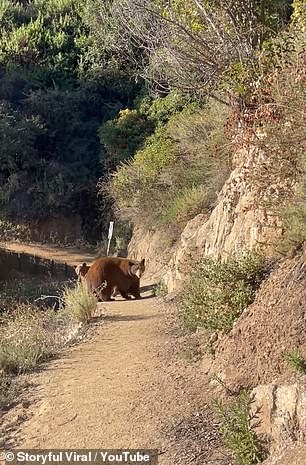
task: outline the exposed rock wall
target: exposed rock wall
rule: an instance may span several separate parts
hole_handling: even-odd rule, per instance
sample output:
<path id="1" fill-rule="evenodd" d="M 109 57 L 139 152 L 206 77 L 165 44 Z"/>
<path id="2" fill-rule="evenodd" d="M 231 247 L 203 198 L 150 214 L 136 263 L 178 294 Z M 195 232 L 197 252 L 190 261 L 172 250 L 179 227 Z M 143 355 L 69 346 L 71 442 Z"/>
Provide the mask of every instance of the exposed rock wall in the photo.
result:
<path id="1" fill-rule="evenodd" d="M 278 185 L 259 186 L 254 180 L 254 173 L 257 179 L 263 178 L 267 175 L 268 165 L 268 157 L 256 147 L 245 146 L 238 150 L 234 159 L 234 168 L 219 194 L 215 207 L 209 216 L 201 214 L 192 219 L 186 226 L 177 244 L 171 251 L 171 257 L 167 265 L 161 266 L 159 270 L 163 277 L 163 281 L 167 286 L 169 292 L 176 291 L 182 284 L 184 280 L 184 262 L 187 256 L 191 253 L 199 255 L 207 255 L 224 260 L 231 254 L 246 247 L 251 249 L 259 245 L 269 250 L 279 235 L 281 230 L 280 220 L 265 206 L 265 200 L 277 196 Z M 144 251 L 151 262 L 155 266 L 157 248 L 160 238 L 157 233 L 147 233 L 143 236 L 138 229 L 131 242 L 130 251 L 139 256 L 139 251 Z"/>
<path id="2" fill-rule="evenodd" d="M 208 219 L 200 215 L 187 224 L 163 279 L 167 286 L 170 293 L 180 286 L 184 276 L 184 260 L 187 254 L 191 252 L 200 255 L 208 255 L 225 261 L 229 255 L 244 248 L 252 249 L 258 246 L 265 248 L 267 252 L 272 251 L 272 246 L 282 230 L 279 219 L 265 207 L 265 199 L 270 195 L 269 191 L 273 190 L 273 196 L 278 189 L 274 186 L 267 186 L 264 192 L 262 186 L 257 186 L 253 178 L 253 173 L 256 172 L 256 177 L 260 176 L 261 169 L 266 170 L 263 153 L 259 150 L 253 147 L 241 149 L 237 154 L 235 160 L 235 167 L 222 189 L 218 197 L 217 203 Z"/>
<path id="3" fill-rule="evenodd" d="M 138 260 L 142 258 L 146 258 L 146 267 L 147 269 L 146 276 L 150 275 L 154 279 L 159 282 L 166 269 L 174 251 L 173 247 L 167 245 L 165 234 L 157 231 L 148 231 L 144 230 L 140 227 L 134 229 L 133 235 L 128 248 L 128 255 L 130 258 Z"/>
<path id="4" fill-rule="evenodd" d="M 254 400 L 252 407 L 253 425 L 257 434 L 266 439 L 270 446 L 270 457 L 265 461 L 265 465 L 304 465 L 306 462 L 306 451 L 305 447 L 306 431 L 306 407 L 305 376 L 297 380 L 278 385 L 279 384 L 259 385 L 252 392 Z"/>
<path id="5" fill-rule="evenodd" d="M 270 452 L 274 452 L 287 447 L 295 443 L 301 443 L 305 442 L 306 436 L 306 404 L 305 377 L 301 377 L 300 381 L 293 381 L 278 385 L 279 384 L 259 385 L 252 392 L 254 400 L 252 407 L 252 413 L 254 416 L 253 425 L 256 429 L 257 434 L 261 435 L 267 438 L 270 443 Z"/>

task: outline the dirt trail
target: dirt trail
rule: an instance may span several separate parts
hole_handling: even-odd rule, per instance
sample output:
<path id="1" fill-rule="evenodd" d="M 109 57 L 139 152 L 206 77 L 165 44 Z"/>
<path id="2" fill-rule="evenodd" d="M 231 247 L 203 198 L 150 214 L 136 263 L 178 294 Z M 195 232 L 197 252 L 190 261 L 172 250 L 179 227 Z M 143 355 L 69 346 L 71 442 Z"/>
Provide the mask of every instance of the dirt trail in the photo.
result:
<path id="1" fill-rule="evenodd" d="M 7 447 L 40 448 L 156 448 L 161 452 L 159 463 L 165 465 L 199 463 L 195 461 L 187 461 L 184 450 L 181 463 L 178 459 L 176 440 L 171 439 L 165 432 L 186 420 L 205 404 L 202 374 L 190 364 L 172 356 L 165 358 L 173 336 L 167 329 L 166 316 L 158 301 L 148 291 L 141 293 L 145 298 L 139 301 L 118 301 L 99 304 L 103 316 L 92 338 L 68 351 L 63 358 L 48 364 L 44 370 L 31 377 L 30 400 L 22 404 L 23 412 L 18 412 L 18 406 L 7 414 L 19 419 L 20 428 L 11 428 Z M 84 260 L 84 255 L 72 254 L 68 249 L 62 259 L 68 262 Z M 29 252 L 29 246 L 16 245 L 13 250 Z M 49 258 L 55 258 L 54 249 L 48 248 L 44 252 Z M 201 440 L 197 432 L 196 445 Z M 41 247 L 38 255 L 43 255 Z M 10 422 L 7 417 L 8 431 Z M 63 252 L 56 251 L 57 256 Z"/>
<path id="2" fill-rule="evenodd" d="M 29 254 L 38 256 L 43 258 L 57 261 L 66 263 L 72 265 L 84 261 L 91 263 L 95 258 L 95 254 L 91 252 L 82 252 L 79 248 L 63 247 L 65 246 L 60 247 L 55 245 L 35 244 L 30 243 L 26 244 L 9 242 L 0 242 L 0 247 L 15 252 L 21 252 Z"/>
<path id="3" fill-rule="evenodd" d="M 73 447 L 77 448 L 104 447 L 110 448 L 131 447 L 161 447 L 156 438 L 157 420 L 161 413 L 169 409 L 169 393 L 165 397 L 165 391 L 160 389 L 160 381 L 156 383 L 156 375 L 160 370 L 157 357 L 157 322 L 159 315 L 148 300 L 133 302 L 120 301 L 103 305 L 106 311 L 105 325 L 100 327 L 92 340 L 73 349 L 65 358 L 54 363 L 36 379 L 40 401 L 31 420 L 24 425 L 20 441 L 20 447 L 39 448 Z"/>

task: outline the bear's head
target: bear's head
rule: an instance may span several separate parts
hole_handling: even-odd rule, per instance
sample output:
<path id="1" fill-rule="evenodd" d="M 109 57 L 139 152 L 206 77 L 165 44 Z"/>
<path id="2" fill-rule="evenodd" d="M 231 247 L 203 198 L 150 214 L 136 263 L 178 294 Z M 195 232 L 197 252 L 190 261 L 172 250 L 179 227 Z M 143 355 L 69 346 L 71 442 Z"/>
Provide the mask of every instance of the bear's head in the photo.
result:
<path id="1" fill-rule="evenodd" d="M 140 279 L 143 274 L 144 274 L 145 270 L 145 259 L 140 260 L 142 261 L 130 263 L 132 264 L 130 266 L 130 270 L 129 270 L 131 275 L 136 276 Z"/>

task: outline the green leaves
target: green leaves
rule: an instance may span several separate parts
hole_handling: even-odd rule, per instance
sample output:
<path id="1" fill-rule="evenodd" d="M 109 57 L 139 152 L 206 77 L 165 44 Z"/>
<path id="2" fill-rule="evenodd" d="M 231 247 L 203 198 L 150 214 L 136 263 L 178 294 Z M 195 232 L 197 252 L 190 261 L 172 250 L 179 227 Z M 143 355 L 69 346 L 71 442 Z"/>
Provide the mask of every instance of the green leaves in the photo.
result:
<path id="1" fill-rule="evenodd" d="M 228 405 L 224 406 L 221 402 L 217 401 L 215 403 L 215 409 L 219 417 L 220 423 L 220 432 L 226 445 L 232 451 L 236 465 L 253 465 L 261 463 L 264 459 L 266 454 L 252 427 L 251 422 L 250 411 L 252 402 L 252 398 L 247 390 L 243 390 L 237 398 Z"/>
<path id="2" fill-rule="evenodd" d="M 92 231 L 95 223 L 100 222 L 96 194 L 96 183 L 106 167 L 100 163 L 101 148 L 98 136 L 98 127 L 123 107 L 134 94 L 133 85 L 124 83 L 129 81 L 128 74 L 119 82 L 117 70 L 100 68 L 95 68 L 91 59 L 93 38 L 85 18 L 86 0 L 30 0 L 25 2 L 0 0 L 0 159 L 0 193 L 1 213 L 30 218 L 65 212 L 81 214 L 85 222 L 90 221 Z M 140 135 L 144 126 L 140 126 Z"/>
<path id="3" fill-rule="evenodd" d="M 254 300 L 255 292 L 259 285 L 262 279 L 264 271 L 263 261 L 261 256 L 255 253 L 246 252 L 242 254 L 230 257 L 227 262 L 223 263 L 208 257 L 203 258 L 191 263 L 191 276 L 180 298 L 180 312 L 183 323 L 189 328 L 193 330 L 201 326 L 210 330 L 223 330 L 227 331 L 231 329 L 235 321 L 240 315 L 243 310 Z"/>

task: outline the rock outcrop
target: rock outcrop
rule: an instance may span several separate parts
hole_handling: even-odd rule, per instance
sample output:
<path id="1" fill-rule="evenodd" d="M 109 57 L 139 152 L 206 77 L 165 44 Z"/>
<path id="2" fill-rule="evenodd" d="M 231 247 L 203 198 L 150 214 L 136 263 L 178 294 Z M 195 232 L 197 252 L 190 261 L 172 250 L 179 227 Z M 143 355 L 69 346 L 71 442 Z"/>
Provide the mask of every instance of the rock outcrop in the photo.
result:
<path id="1" fill-rule="evenodd" d="M 129 249 L 131 256 L 146 256 L 151 263 L 153 268 L 158 271 L 170 293 L 179 289 L 184 280 L 184 263 L 189 254 L 207 255 L 224 260 L 231 254 L 244 248 L 252 249 L 259 245 L 269 252 L 280 234 L 281 230 L 281 224 L 278 217 L 271 211 L 269 211 L 267 199 L 276 198 L 280 189 L 279 185 L 261 182 L 256 181 L 265 179 L 268 168 L 268 159 L 262 151 L 256 147 L 244 146 L 237 151 L 234 161 L 234 168 L 218 196 L 215 207 L 210 215 L 200 214 L 188 222 L 179 240 L 174 247 L 160 253 L 162 239 L 160 233 L 152 232 L 144 232 L 136 227 Z M 157 263 L 157 258 L 163 258 L 162 262 Z"/>
<path id="2" fill-rule="evenodd" d="M 192 252 L 201 255 L 205 255 L 224 260 L 234 252 L 239 251 L 245 248 L 252 249 L 258 246 L 265 248 L 267 253 L 272 252 L 273 245 L 281 233 L 281 224 L 277 216 L 268 209 L 267 197 L 277 195 L 277 186 L 258 186 L 254 179 L 254 172 L 258 178 L 262 168 L 265 172 L 267 168 L 263 160 L 265 155 L 256 148 L 242 148 L 237 154 L 235 161 L 235 167 L 219 194 L 216 205 L 208 219 L 205 215 L 199 215 L 187 224 L 166 271 L 163 280 L 168 288 L 169 292 L 175 291 L 180 285 L 183 278 L 185 257 Z"/>
<path id="3" fill-rule="evenodd" d="M 277 464 L 281 463 L 280 458 L 286 456 L 285 449 L 289 449 L 295 446 L 305 444 L 306 434 L 306 381 L 304 376 L 298 381 L 294 381 L 281 384 L 258 385 L 252 392 L 254 400 L 252 406 L 251 412 L 253 425 L 257 434 L 266 439 L 270 446 L 270 454 L 274 459 L 269 458 L 265 463 L 270 464 L 274 463 Z M 301 465 L 306 463 L 306 453 L 303 461 Z M 299 463 L 294 461 L 293 464 Z"/>

